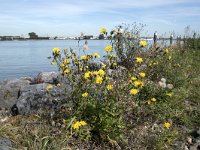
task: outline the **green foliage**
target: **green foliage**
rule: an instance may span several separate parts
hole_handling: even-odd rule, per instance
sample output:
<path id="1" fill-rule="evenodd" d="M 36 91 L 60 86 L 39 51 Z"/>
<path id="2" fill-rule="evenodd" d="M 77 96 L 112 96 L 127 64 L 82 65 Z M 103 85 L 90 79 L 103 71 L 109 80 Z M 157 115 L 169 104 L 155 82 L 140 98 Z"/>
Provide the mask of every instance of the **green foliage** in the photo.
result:
<path id="1" fill-rule="evenodd" d="M 200 38 L 195 38 L 197 39 L 191 38 L 189 38 L 185 40 L 185 47 L 189 48 L 190 49 L 197 49 L 195 50 L 200 49 Z"/>
<path id="2" fill-rule="evenodd" d="M 98 67 L 91 67 L 89 62 L 94 62 L 101 56 L 96 53 L 78 56 L 73 49 L 61 51 L 58 47 L 53 49 L 53 56 L 48 58 L 52 60 L 52 65 L 56 64 L 61 75 L 61 81 L 57 86 L 61 86 L 65 87 L 66 84 L 71 86 L 72 91 L 68 96 L 71 101 L 66 104 L 67 111 L 62 112 L 61 110 L 57 112 L 58 120 L 52 120 L 49 118 L 43 118 L 43 124 L 46 120 L 48 124 L 42 125 L 36 127 L 30 126 L 23 127 L 18 124 L 9 124 L 0 127 L 0 136 L 7 137 L 14 141 L 16 147 L 32 149 L 66 149 L 70 148 L 75 149 L 109 149 L 113 148 L 130 149 L 173 149 L 173 144 L 184 135 L 181 126 L 191 129 L 199 127 L 200 105 L 199 97 L 200 77 L 199 79 L 200 69 L 199 59 L 200 57 L 200 51 L 191 46 L 191 44 L 180 47 L 167 47 L 160 49 L 153 49 L 146 51 L 146 44 L 144 40 L 141 44 L 139 37 L 143 27 L 131 26 L 126 25 L 117 30 L 112 30 L 109 36 L 105 28 L 101 31 L 103 36 L 108 36 L 111 41 L 111 45 L 106 46 L 105 63 L 100 63 Z M 60 126 L 51 126 L 51 121 L 59 122 Z M 67 113 L 71 118 L 66 119 L 62 113 Z M 51 86 L 47 91 L 51 97 Z M 188 43 L 193 42 L 189 38 Z M 32 122 L 35 119 L 31 118 Z"/>
<path id="3" fill-rule="evenodd" d="M 143 24 L 139 24 L 133 23 L 135 24 L 123 24 L 116 27 L 116 29 L 112 30 L 108 36 L 111 41 L 111 44 L 113 47 L 120 62 L 120 65 L 122 65 L 129 69 L 131 69 L 134 65 L 134 59 L 137 54 L 137 57 L 139 53 L 148 49 L 144 46 L 140 45 L 140 39 L 141 33 L 143 30 L 144 26 Z"/>
<path id="4" fill-rule="evenodd" d="M 120 138 L 122 134 L 121 130 L 123 126 L 123 122 L 121 114 L 122 109 L 120 107 L 117 98 L 112 91 L 113 91 L 113 83 L 112 79 L 108 76 L 108 70 L 113 63 L 115 63 L 115 59 L 113 55 L 109 52 L 110 50 L 108 46 L 108 52 L 107 57 L 110 63 L 106 66 L 103 62 L 100 69 L 93 71 L 89 70 L 89 62 L 94 61 L 97 57 L 101 57 L 97 53 L 93 54 L 84 55 L 80 57 L 76 55 L 76 53 L 71 49 L 70 51 L 64 50 L 63 56 L 58 49 L 54 48 L 53 58 L 53 62 L 56 62 L 57 66 L 58 66 L 59 70 L 63 76 L 63 81 L 59 84 L 63 85 L 65 80 L 68 79 L 69 83 L 72 87 L 73 91 L 71 95 L 72 105 L 72 114 L 79 120 L 83 120 L 87 122 L 91 129 L 90 133 L 93 139 L 102 140 L 111 139 L 115 140 Z M 111 86 L 110 90 L 107 86 Z"/>

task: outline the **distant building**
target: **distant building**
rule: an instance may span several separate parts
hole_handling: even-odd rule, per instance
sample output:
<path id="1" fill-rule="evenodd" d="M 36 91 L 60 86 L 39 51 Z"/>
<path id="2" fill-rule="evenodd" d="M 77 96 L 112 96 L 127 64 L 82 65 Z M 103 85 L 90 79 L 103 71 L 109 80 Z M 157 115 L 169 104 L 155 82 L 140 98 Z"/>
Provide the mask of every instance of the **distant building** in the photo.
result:
<path id="1" fill-rule="evenodd" d="M 28 32 L 30 39 L 37 39 L 38 37 L 38 35 L 34 32 L 30 32 L 29 34 Z"/>
<path id="2" fill-rule="evenodd" d="M 93 39 L 93 35 L 85 35 L 84 34 L 83 39 Z"/>
<path id="3" fill-rule="evenodd" d="M 23 39 L 19 36 L 0 36 L 0 40 L 20 40 Z"/>
<path id="4" fill-rule="evenodd" d="M 27 34 L 29 34 L 29 39 L 33 39 L 44 40 L 49 40 L 49 37 L 39 37 L 35 32 L 31 32 Z"/>

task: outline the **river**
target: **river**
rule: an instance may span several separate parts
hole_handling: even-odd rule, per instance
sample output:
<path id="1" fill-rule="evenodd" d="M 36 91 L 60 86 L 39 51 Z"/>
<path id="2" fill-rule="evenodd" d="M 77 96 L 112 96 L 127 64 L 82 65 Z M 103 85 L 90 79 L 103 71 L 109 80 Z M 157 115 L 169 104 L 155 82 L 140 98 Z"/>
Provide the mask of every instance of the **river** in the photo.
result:
<path id="1" fill-rule="evenodd" d="M 10 79 L 17 78 L 24 76 L 35 76 L 39 73 L 42 72 L 51 71 L 55 71 L 57 70 L 56 66 L 52 66 L 51 64 L 51 60 L 47 59 L 47 57 L 52 55 L 52 48 L 57 47 L 61 49 L 67 49 L 72 48 L 80 54 L 80 55 L 83 54 L 81 50 L 79 53 L 78 42 L 77 40 L 26 40 L 24 41 L 0 41 L 0 80 Z M 104 51 L 104 47 L 109 44 L 109 41 L 105 40 L 88 40 L 88 45 L 89 49 L 87 51 L 88 53 L 92 53 L 97 52 L 102 56 L 105 52 Z M 82 49 L 85 42 L 84 40 L 80 42 L 79 47 Z"/>

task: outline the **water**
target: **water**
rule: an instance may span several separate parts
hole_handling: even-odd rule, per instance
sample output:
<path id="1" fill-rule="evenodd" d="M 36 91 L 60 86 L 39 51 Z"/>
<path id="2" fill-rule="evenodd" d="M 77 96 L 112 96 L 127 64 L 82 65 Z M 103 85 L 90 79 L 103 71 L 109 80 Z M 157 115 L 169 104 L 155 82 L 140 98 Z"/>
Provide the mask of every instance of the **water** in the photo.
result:
<path id="1" fill-rule="evenodd" d="M 47 57 L 52 55 L 52 48 L 57 47 L 61 49 L 68 48 L 66 49 L 72 48 L 76 51 L 82 56 L 83 52 L 78 50 L 78 41 L 76 40 L 28 40 L 26 41 L 0 41 L 0 80 L 10 79 L 17 78 L 25 76 L 35 76 L 40 72 L 57 71 L 57 70 L 56 66 L 52 66 L 51 64 L 51 60 L 47 59 Z M 88 53 L 92 53 L 96 52 L 100 54 L 102 57 L 105 53 L 103 48 L 110 43 L 106 40 L 89 40 L 88 42 L 89 50 L 87 50 Z M 81 41 L 80 44 L 80 48 L 82 49 L 85 41 Z"/>
<path id="2" fill-rule="evenodd" d="M 78 46 L 78 41 L 76 40 L 27 40 L 25 41 L 0 41 L 0 80 L 10 79 L 17 78 L 25 76 L 35 76 L 39 73 L 42 72 L 57 71 L 57 70 L 56 66 L 54 66 L 50 65 L 51 61 L 52 60 L 47 59 L 48 56 L 52 56 L 52 48 L 57 47 L 61 49 L 66 49 L 73 48 L 79 55 L 83 55 L 83 54 L 82 50 L 80 52 L 78 48 L 84 49 L 83 48 L 85 42 L 84 40 L 80 41 L 79 47 Z M 104 47 L 109 44 L 109 40 L 88 40 L 88 44 L 89 48 L 86 53 L 92 53 L 96 52 L 100 54 L 102 56 L 105 54 Z M 148 40 L 148 47 L 152 46 L 153 41 L 152 40 Z M 169 41 L 166 41 L 164 45 L 169 45 Z M 163 44 L 161 40 L 158 44 L 160 43 L 162 46 Z"/>

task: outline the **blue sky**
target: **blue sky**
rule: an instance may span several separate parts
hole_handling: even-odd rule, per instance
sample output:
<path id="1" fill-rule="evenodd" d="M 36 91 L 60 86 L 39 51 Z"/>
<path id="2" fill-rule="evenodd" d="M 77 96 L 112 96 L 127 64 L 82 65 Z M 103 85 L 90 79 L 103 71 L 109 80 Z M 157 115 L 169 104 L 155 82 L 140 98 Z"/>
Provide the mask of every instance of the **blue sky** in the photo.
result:
<path id="1" fill-rule="evenodd" d="M 97 35 L 102 27 L 105 27 L 109 30 L 122 23 L 130 23 L 136 22 L 146 24 L 145 30 L 149 32 L 145 34 L 152 35 L 155 30 L 160 34 L 168 33 L 174 31 L 178 34 L 183 34 L 185 26 L 190 25 L 192 30 L 200 31 L 200 0 L 125 0 L 0 0 L 0 35 L 22 35 L 27 36 L 28 33 L 33 31 L 42 36 L 77 36 L 82 32 L 86 34 L 92 34 Z"/>

